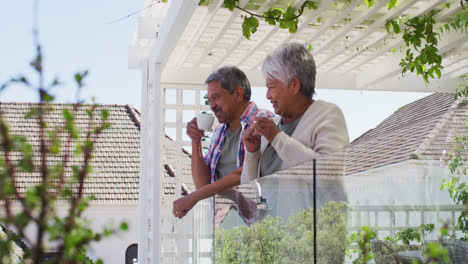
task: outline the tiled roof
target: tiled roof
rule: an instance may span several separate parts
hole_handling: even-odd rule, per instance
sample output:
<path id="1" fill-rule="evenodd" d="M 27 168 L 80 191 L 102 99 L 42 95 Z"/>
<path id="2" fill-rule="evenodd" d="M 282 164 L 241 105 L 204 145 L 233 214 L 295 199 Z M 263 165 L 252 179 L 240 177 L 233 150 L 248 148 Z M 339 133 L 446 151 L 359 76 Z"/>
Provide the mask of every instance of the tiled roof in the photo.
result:
<path id="1" fill-rule="evenodd" d="M 85 194 L 95 195 L 95 202 L 106 203 L 127 203 L 134 204 L 138 202 L 139 188 L 140 137 L 140 112 L 131 105 L 101 105 L 96 110 L 96 123 L 101 122 L 99 111 L 105 108 L 109 113 L 108 121 L 112 124 L 110 128 L 104 131 L 96 143 L 92 161 L 93 171 L 86 181 Z M 0 108 L 12 134 L 26 136 L 38 154 L 38 127 L 35 119 L 28 119 L 24 117 L 31 107 L 37 107 L 37 103 L 9 103 L 1 102 Z M 71 108 L 71 104 L 50 104 L 51 111 L 46 115 L 46 120 L 52 128 L 63 123 L 62 111 L 66 108 Z M 28 187 L 35 184 L 40 180 L 39 171 L 29 173 L 17 173 L 17 182 L 22 193 Z M 83 105 L 78 108 L 75 120 L 77 126 L 81 132 L 79 136 L 83 136 L 86 130 L 88 117 L 85 111 L 92 105 Z M 164 177 L 174 177 L 173 169 L 169 165 L 165 165 Z M 174 155 L 176 149 L 165 143 L 165 156 Z M 175 186 L 165 186 L 164 193 L 171 194 L 175 193 Z M 70 166 L 80 164 L 80 159 L 74 157 L 70 162 Z M 61 160 L 51 156 L 50 161 Z M 65 176 L 71 176 L 71 168 Z M 36 155 L 35 162 L 39 161 L 38 155 Z M 186 152 L 185 157 L 190 158 Z M 20 156 L 15 156 L 17 161 Z M 171 140 L 167 136 L 165 140 Z"/>
<path id="2" fill-rule="evenodd" d="M 443 150 L 450 150 L 450 143 L 447 137 L 449 134 L 463 131 L 462 122 L 466 115 L 468 108 L 466 104 L 466 99 L 460 99 L 455 102 L 454 94 L 435 93 L 402 107 L 386 119 L 375 128 L 368 131 L 351 143 L 351 147 L 347 150 L 346 167 L 346 174 L 348 175 L 391 164 L 411 159 L 437 160 L 441 159 Z"/>

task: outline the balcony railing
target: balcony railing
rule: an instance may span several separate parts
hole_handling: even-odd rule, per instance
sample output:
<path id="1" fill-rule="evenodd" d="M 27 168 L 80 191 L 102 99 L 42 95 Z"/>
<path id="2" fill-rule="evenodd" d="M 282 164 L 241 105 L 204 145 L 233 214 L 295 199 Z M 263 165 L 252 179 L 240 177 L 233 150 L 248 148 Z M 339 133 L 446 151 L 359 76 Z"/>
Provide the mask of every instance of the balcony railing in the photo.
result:
<path id="1" fill-rule="evenodd" d="M 396 249 L 395 254 L 405 251 L 405 241 L 397 239 L 399 234 L 413 232 L 407 249 L 422 253 L 425 242 L 438 239 L 438 230 L 444 226 L 448 229 L 448 235 L 459 240 L 464 234 L 457 227 L 459 215 L 468 210 L 465 206 L 455 204 L 446 190 L 440 188 L 443 179 L 451 176 L 447 168 L 441 168 L 438 162 L 419 160 L 411 160 L 371 170 L 358 169 L 344 153 L 321 160 L 315 160 L 236 187 L 237 197 L 228 199 L 217 195 L 214 200 L 208 199 L 200 203 L 184 220 L 176 220 L 176 228 L 169 226 L 163 234 L 163 240 L 172 241 L 173 247 L 161 253 L 166 263 L 315 263 L 350 263 L 361 254 L 357 242 L 348 241 L 363 231 L 363 227 L 368 227 L 376 235 L 369 244 L 377 241 L 392 240 Z M 378 252 L 374 252 L 373 258 L 381 258 Z M 173 230 L 180 230 L 177 235 Z M 376 259 L 374 263 L 381 263 Z"/>

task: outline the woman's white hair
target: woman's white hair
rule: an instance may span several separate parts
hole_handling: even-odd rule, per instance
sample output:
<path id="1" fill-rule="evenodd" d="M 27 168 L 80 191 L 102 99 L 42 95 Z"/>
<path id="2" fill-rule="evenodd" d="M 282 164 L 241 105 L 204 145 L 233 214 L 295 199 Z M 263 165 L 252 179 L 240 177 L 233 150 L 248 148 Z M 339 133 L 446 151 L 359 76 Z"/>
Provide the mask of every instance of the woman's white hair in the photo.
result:
<path id="1" fill-rule="evenodd" d="M 262 67 L 263 74 L 267 77 L 281 81 L 287 86 L 293 77 L 297 77 L 300 81 L 301 85 L 301 93 L 307 97 L 312 97 L 315 91 L 316 66 L 312 55 L 305 45 L 298 43 L 287 43 L 280 46 L 267 56 Z"/>

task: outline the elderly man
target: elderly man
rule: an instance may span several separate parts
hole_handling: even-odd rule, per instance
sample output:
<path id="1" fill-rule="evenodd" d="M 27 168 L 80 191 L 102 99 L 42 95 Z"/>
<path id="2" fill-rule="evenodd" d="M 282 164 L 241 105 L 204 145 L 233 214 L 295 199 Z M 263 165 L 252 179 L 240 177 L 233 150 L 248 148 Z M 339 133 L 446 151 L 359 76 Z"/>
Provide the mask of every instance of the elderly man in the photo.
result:
<path id="1" fill-rule="evenodd" d="M 272 113 L 258 109 L 255 103 L 250 101 L 251 91 L 250 84 L 245 74 L 239 69 L 235 67 L 223 67 L 211 74 L 206 80 L 208 101 L 211 109 L 217 118 L 220 124 L 214 131 L 208 153 L 203 158 L 202 149 L 202 138 L 205 132 L 199 129 L 195 118 L 187 124 L 187 133 L 192 142 L 192 175 L 196 190 L 188 195 L 175 201 L 173 205 L 173 216 L 180 218 L 184 217 L 197 202 L 218 193 L 224 194 L 239 203 L 243 203 L 243 196 L 235 192 L 230 188 L 239 184 L 244 158 L 244 146 L 241 139 L 243 134 L 250 126 L 256 116 L 272 117 Z"/>
<path id="2" fill-rule="evenodd" d="M 286 168 L 321 157 L 322 155 L 338 151 L 349 145 L 349 139 L 344 117 L 341 111 L 336 105 L 320 100 L 314 100 L 316 68 L 312 55 L 304 45 L 297 43 L 288 43 L 279 47 L 265 59 L 262 69 L 265 76 L 267 89 L 266 98 L 272 103 L 276 116 L 273 120 L 263 117 L 255 117 L 255 123 L 246 132 L 243 139 L 247 151 L 241 178 L 241 183 L 246 183 L 256 178 L 265 176 Z"/>

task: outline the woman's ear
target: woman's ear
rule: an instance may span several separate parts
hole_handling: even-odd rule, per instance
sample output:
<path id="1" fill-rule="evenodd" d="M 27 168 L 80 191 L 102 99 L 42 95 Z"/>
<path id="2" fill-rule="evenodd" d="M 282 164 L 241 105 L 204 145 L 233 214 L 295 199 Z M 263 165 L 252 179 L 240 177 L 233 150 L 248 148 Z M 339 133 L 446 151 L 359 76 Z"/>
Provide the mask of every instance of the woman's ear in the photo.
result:
<path id="1" fill-rule="evenodd" d="M 301 83 L 298 77 L 294 76 L 295 77 L 292 77 L 290 81 L 288 87 L 289 85 L 288 90 L 294 95 L 295 95 L 300 93 Z"/>

